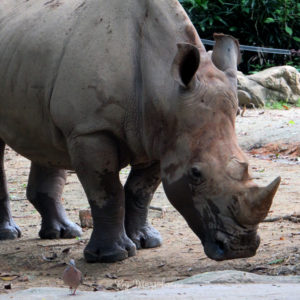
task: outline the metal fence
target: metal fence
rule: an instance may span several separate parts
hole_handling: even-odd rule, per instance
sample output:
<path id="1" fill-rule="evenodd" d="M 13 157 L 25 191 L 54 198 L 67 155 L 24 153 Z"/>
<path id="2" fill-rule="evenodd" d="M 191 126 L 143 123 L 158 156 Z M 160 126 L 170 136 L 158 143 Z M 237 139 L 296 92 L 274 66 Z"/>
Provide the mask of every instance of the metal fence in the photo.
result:
<path id="1" fill-rule="evenodd" d="M 250 51 L 252 52 L 271 53 L 276 54 L 291 55 L 292 53 L 290 50 L 282 49 L 269 48 L 252 46 L 244 45 L 240 45 L 240 50 Z M 215 43 L 215 41 L 205 39 L 201 39 L 202 43 L 206 45 L 211 45 L 212 47 Z"/>

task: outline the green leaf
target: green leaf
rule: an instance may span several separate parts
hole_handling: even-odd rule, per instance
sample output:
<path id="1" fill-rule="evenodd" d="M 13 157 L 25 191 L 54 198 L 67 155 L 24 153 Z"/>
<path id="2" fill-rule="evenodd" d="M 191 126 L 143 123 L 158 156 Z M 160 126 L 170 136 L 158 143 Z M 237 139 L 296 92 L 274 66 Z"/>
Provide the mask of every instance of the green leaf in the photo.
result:
<path id="1" fill-rule="evenodd" d="M 294 40 L 298 42 L 300 42 L 300 38 L 298 37 L 293 37 Z"/>
<path id="2" fill-rule="evenodd" d="M 219 21 L 225 25 L 228 26 L 228 25 L 221 17 L 217 16 L 214 18 Z"/>
<path id="3" fill-rule="evenodd" d="M 237 27 L 233 26 L 229 28 L 229 31 L 236 31 L 237 29 Z"/>
<path id="4" fill-rule="evenodd" d="M 245 13 L 249 14 L 250 10 L 251 9 L 242 7 L 242 12 L 247 12 Z"/>
<path id="5" fill-rule="evenodd" d="M 293 33 L 293 30 L 287 25 L 285 25 L 285 30 L 291 37 Z"/>
<path id="6" fill-rule="evenodd" d="M 293 125 L 296 123 L 292 120 L 291 119 L 288 123 L 288 124 Z"/>
<path id="7" fill-rule="evenodd" d="M 200 1 L 197 1 L 198 5 L 200 5 L 204 10 L 208 10 L 208 1 L 202 1 L 204 2 Z"/>
<path id="8" fill-rule="evenodd" d="M 276 21 L 274 19 L 269 17 L 270 18 L 268 18 L 263 22 L 265 23 L 269 24 L 267 23 L 273 23 Z"/>
<path id="9" fill-rule="evenodd" d="M 280 263 L 284 262 L 284 258 L 280 258 L 282 259 L 276 259 L 268 263 L 270 265 L 276 264 L 280 264 Z"/>

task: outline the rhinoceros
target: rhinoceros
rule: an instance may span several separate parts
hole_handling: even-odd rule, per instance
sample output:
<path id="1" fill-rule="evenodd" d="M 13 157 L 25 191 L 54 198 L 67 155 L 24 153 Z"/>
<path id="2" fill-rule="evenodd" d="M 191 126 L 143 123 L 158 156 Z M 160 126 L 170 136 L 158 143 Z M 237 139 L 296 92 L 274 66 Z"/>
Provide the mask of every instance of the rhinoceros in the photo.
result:
<path id="1" fill-rule="evenodd" d="M 239 43 L 233 37 L 222 34 L 215 34 L 216 43 L 211 54 L 206 51 L 196 31 L 178 0 L 13 0 L 1 0 L 0 7 L 0 150 L 1 155 L 0 202 L 0 240 L 20 237 L 20 229 L 14 222 L 11 215 L 3 165 L 5 143 L 32 162 L 27 189 L 27 197 L 41 215 L 42 219 L 40 237 L 45 239 L 77 237 L 81 234 L 81 228 L 68 219 L 60 201 L 66 179 L 65 169 L 75 170 L 89 200 L 94 226 L 90 240 L 83 253 L 88 262 L 114 262 L 135 255 L 137 249 L 161 246 L 162 239 L 158 231 L 151 226 L 147 219 L 149 204 L 156 189 L 161 182 L 168 198 L 202 242 L 206 255 L 215 260 L 221 260 L 253 256 L 259 246 L 258 225 L 267 215 L 280 181 L 280 176 L 265 187 L 258 187 L 249 176 L 247 159 L 238 145 L 235 129 L 235 118 L 238 106 L 236 76 L 239 57 Z M 124 188 L 120 182 L 119 171 L 127 165 L 132 167 Z"/>

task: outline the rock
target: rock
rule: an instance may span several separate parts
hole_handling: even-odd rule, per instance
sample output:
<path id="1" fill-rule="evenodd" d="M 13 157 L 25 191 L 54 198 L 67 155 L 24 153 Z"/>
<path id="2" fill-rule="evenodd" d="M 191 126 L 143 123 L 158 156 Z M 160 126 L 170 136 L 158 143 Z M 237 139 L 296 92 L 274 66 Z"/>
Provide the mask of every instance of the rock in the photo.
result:
<path id="1" fill-rule="evenodd" d="M 267 101 L 285 101 L 292 104 L 296 103 L 300 97 L 300 74 L 294 67 L 288 66 L 282 66 L 278 67 L 273 67 L 252 75 L 246 76 L 240 72 L 238 72 L 238 96 L 240 105 L 246 105 L 253 104 L 258 107 L 264 106 Z"/>
<path id="2" fill-rule="evenodd" d="M 11 283 L 4 285 L 4 289 L 12 289 Z"/>
<path id="3" fill-rule="evenodd" d="M 81 227 L 84 228 L 93 228 L 93 220 L 91 215 L 91 211 L 89 210 L 80 210 L 79 212 L 79 216 L 81 224 Z"/>
<path id="4" fill-rule="evenodd" d="M 239 72 L 238 73 L 237 77 L 238 81 L 238 96 L 242 96 L 240 97 L 242 98 L 239 97 L 239 104 L 242 105 L 246 105 L 246 106 L 252 103 L 253 104 L 257 107 L 261 107 L 264 106 L 266 97 L 265 90 L 264 88 L 252 80 L 248 79 L 248 76 L 245 76 L 243 73 Z"/>
<path id="5" fill-rule="evenodd" d="M 197 299 L 214 300 L 219 299 L 242 300 L 269 300 L 280 299 L 299 300 L 300 288 L 300 276 L 265 276 L 232 270 L 225 271 L 211 272 L 199 274 L 187 279 L 168 284 L 154 286 L 150 288 L 134 288 L 115 292 L 101 291 L 93 292 L 79 291 L 76 296 L 76 300 L 87 299 L 93 300 L 100 299 L 104 300 L 139 299 L 150 300 L 163 299 L 167 300 L 176 299 Z M 29 299 L 33 300 L 38 299 L 57 300 L 72 299 L 67 294 L 67 290 L 54 287 L 40 287 L 16 292 L 1 296 L 1 300 L 8 300 L 12 299 L 17 300 Z"/>
<path id="6" fill-rule="evenodd" d="M 280 266 L 277 271 L 276 274 L 277 275 L 289 275 L 294 274 L 294 267 L 292 266 Z"/>
<path id="7" fill-rule="evenodd" d="M 176 282 L 176 284 L 196 284 L 200 285 L 205 284 L 246 284 L 250 283 L 261 284 L 265 284 L 269 283 L 272 284 L 279 283 L 283 284 L 291 283 L 300 284 L 300 276 L 277 276 L 259 275 L 251 273 L 241 271 L 231 270 L 225 270 L 223 271 L 207 272 L 195 275 L 185 279 Z"/>

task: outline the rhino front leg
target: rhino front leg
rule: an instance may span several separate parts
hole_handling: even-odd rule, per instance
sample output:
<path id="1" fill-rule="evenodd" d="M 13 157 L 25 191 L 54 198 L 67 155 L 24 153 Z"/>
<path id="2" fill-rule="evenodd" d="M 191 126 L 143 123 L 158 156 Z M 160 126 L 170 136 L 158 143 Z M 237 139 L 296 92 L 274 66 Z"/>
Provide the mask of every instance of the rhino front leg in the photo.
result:
<path id="1" fill-rule="evenodd" d="M 124 226 L 125 203 L 124 198 L 124 190 L 120 182 L 119 175 L 119 166 L 118 149 L 115 140 L 105 135 L 95 134 L 94 135 L 78 137 L 71 140 L 69 146 L 71 155 L 72 163 L 83 186 L 90 204 L 94 227 L 90 240 L 84 251 L 85 259 L 89 262 L 112 262 L 121 260 L 136 254 L 136 247 L 126 234 Z"/>
<path id="2" fill-rule="evenodd" d="M 6 179 L 4 168 L 4 157 L 5 143 L 0 138 L 0 240 L 14 239 L 21 236 L 21 232 L 19 228 L 13 220 L 11 213 L 8 194 L 7 190 Z"/>
<path id="3" fill-rule="evenodd" d="M 125 187 L 126 211 L 125 221 L 126 231 L 128 235 L 135 244 L 138 249 L 143 248 L 151 248 L 160 246 L 162 243 L 162 239 L 159 232 L 149 224 L 147 218 L 149 205 L 152 199 L 154 193 L 161 181 L 160 174 L 160 166 L 158 162 L 145 168 L 133 167 L 127 180 Z"/>
<path id="4" fill-rule="evenodd" d="M 82 234 L 81 228 L 67 218 L 65 211 L 60 201 L 66 178 L 65 171 L 57 169 L 44 167 L 38 165 L 32 162 L 27 190 L 27 197 L 41 215 L 42 221 L 41 229 L 39 233 L 39 236 L 44 239 L 73 238 Z"/>

